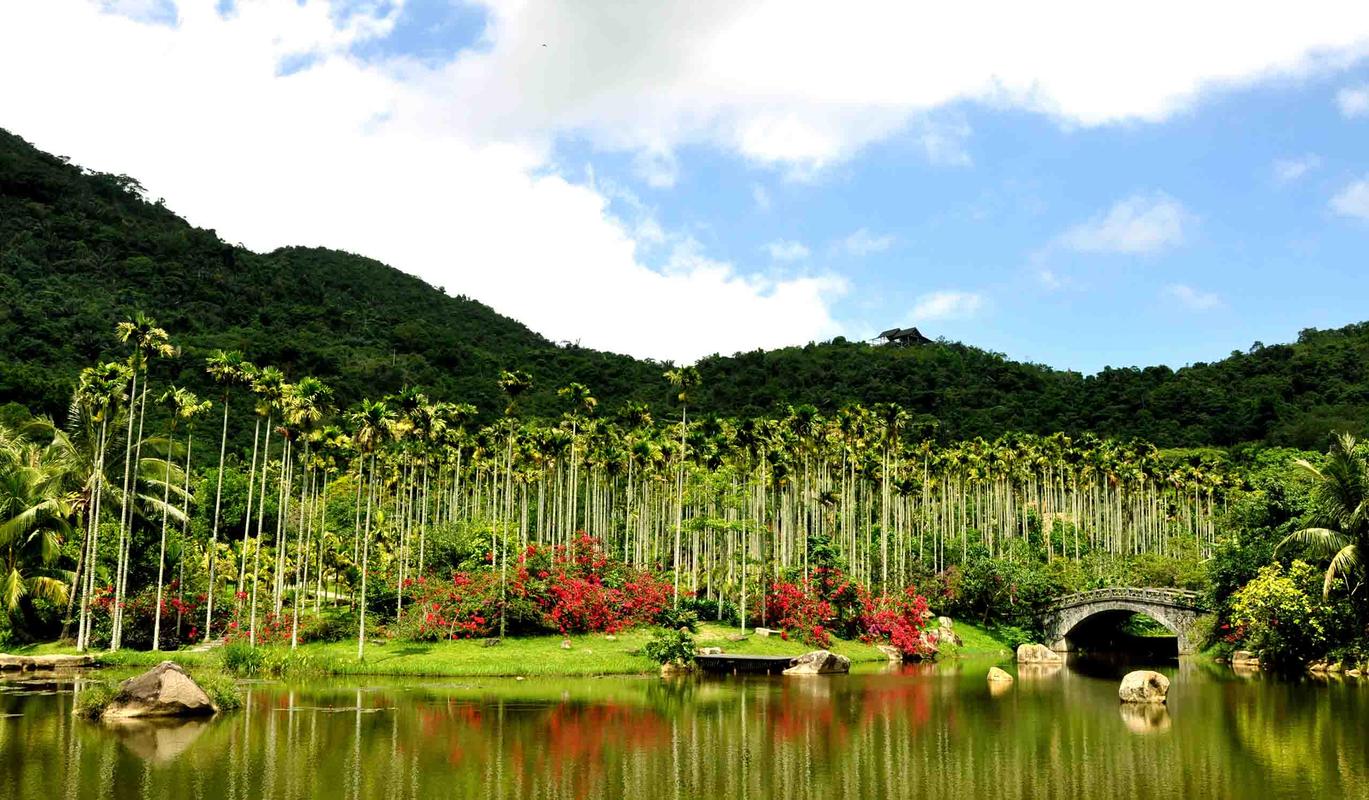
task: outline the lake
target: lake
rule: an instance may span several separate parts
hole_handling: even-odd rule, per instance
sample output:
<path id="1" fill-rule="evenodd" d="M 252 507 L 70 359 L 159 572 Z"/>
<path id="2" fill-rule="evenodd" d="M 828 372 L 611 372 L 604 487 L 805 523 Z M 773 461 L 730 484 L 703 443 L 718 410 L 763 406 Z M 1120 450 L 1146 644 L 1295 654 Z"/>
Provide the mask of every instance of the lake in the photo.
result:
<path id="1" fill-rule="evenodd" d="M 1173 680 L 1168 708 L 1123 708 L 1115 696 L 1118 680 L 1129 666 L 1078 661 L 1065 668 L 1008 668 L 1019 677 L 1011 686 L 990 686 L 985 679 L 988 662 L 956 662 L 813 678 L 681 679 L 630 677 L 562 679 L 358 679 L 246 684 L 246 708 L 207 722 L 109 727 L 72 718 L 71 709 L 82 679 L 0 684 L 0 798 L 328 798 L 810 798 L 1366 798 L 1369 790 L 1369 682 L 1284 682 L 1187 660 L 1159 668 Z"/>

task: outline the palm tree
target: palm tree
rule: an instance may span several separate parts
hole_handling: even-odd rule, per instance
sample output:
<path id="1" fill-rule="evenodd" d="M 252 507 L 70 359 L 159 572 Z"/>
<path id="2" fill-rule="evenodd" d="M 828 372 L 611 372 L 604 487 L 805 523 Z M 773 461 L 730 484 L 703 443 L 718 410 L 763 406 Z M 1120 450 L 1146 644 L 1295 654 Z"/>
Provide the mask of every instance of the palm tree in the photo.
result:
<path id="1" fill-rule="evenodd" d="M 146 409 L 148 373 L 151 360 L 156 357 L 171 358 L 179 351 L 170 343 L 168 333 L 157 325 L 155 320 L 141 312 L 137 312 L 132 320 L 116 324 L 116 336 L 120 342 L 131 344 L 134 349 L 128 361 L 132 369 L 123 494 L 120 521 L 120 539 L 117 551 L 114 616 L 110 647 L 115 651 L 122 645 L 123 605 L 127 587 L 129 552 L 131 543 L 134 511 L 129 502 L 136 491 L 137 467 L 141 459 L 142 427 Z M 138 430 L 135 438 L 133 424 L 133 404 L 138 406 Z M 140 394 L 138 386 L 139 374 L 144 380 Z"/>
<path id="2" fill-rule="evenodd" d="M 231 386 L 245 384 L 248 378 L 248 366 L 241 352 L 216 350 L 207 358 L 206 369 L 215 381 L 224 385 L 222 400 L 223 409 L 221 441 L 216 478 L 215 505 L 213 515 L 209 548 L 208 583 L 204 630 L 204 641 L 211 640 L 213 606 L 216 586 L 216 554 L 222 503 L 222 490 L 230 405 L 229 401 Z"/>
<path id="3" fill-rule="evenodd" d="M 71 458 L 83 462 L 80 468 L 82 489 L 85 495 L 86 530 L 77 567 L 77 576 L 68 600 L 68 619 L 71 613 L 71 605 L 80 597 L 78 620 L 77 649 L 84 652 L 88 644 L 90 628 L 90 597 L 94 590 L 94 578 L 97 568 L 99 522 L 107 487 L 105 476 L 110 429 L 119 409 L 128 399 L 124 392 L 129 383 L 132 369 L 118 362 L 109 362 L 82 370 L 68 423 L 72 430 L 72 436 L 66 436 L 54 428 L 54 444 L 65 441 L 69 446 Z"/>
<path id="4" fill-rule="evenodd" d="M 575 519 L 577 511 L 578 474 L 577 447 L 580 412 L 591 416 L 599 403 L 584 384 L 573 382 L 558 390 L 558 395 L 570 401 L 572 405 L 569 415 L 572 430 L 570 492 L 568 506 L 571 531 L 576 530 Z"/>
<path id="5" fill-rule="evenodd" d="M 193 392 L 173 386 L 159 398 L 158 402 L 166 406 L 171 413 L 171 428 L 168 439 L 163 484 L 162 512 L 157 581 L 157 589 L 152 650 L 160 651 L 160 639 L 163 595 L 165 580 L 165 558 L 168 520 L 172 512 L 170 501 L 172 456 L 172 449 L 175 445 L 175 429 L 180 421 L 191 423 L 194 417 L 208 411 L 211 405 L 210 401 L 200 401 Z M 187 454 L 186 477 L 189 473 L 189 453 L 191 432 L 187 431 Z"/>
<path id="6" fill-rule="evenodd" d="M 1324 596 L 1328 595 L 1337 580 L 1341 580 L 1352 597 L 1363 584 L 1365 569 L 1363 554 L 1369 550 L 1369 455 L 1352 434 L 1342 433 L 1332 442 L 1324 466 L 1318 467 L 1303 459 L 1295 461 L 1298 468 L 1314 478 L 1311 500 L 1313 521 L 1318 525 L 1294 532 L 1279 543 L 1279 549 L 1290 543 L 1303 544 L 1317 559 L 1328 561 L 1323 586 Z"/>
<path id="7" fill-rule="evenodd" d="M 70 575 L 54 568 L 59 556 L 61 539 L 69 532 L 75 495 L 64 488 L 65 468 L 54 460 L 52 451 L 22 437 L 10 435 L 0 448 L 0 607 L 13 619 L 21 613 L 21 603 L 26 596 L 34 596 L 59 604 L 67 601 Z"/>
<path id="8" fill-rule="evenodd" d="M 506 582 L 508 526 L 512 516 L 512 464 L 517 400 L 532 389 L 533 381 L 529 374 L 520 370 L 502 372 L 498 382 L 499 387 L 507 397 L 504 420 L 507 431 L 505 470 L 503 520 L 503 537 L 506 547 L 500 547 L 496 541 L 494 553 L 500 564 L 500 639 L 506 633 Z"/>
<path id="9" fill-rule="evenodd" d="M 685 447 L 687 428 L 687 407 L 689 390 L 700 383 L 700 375 L 695 367 L 689 366 L 683 368 L 668 370 L 663 376 L 677 392 L 676 397 L 681 406 L 680 454 L 677 463 L 677 494 L 675 510 L 675 533 L 673 559 L 673 569 L 674 575 L 673 598 L 674 604 L 678 607 L 680 582 L 681 538 L 683 519 L 683 498 Z"/>
<path id="10" fill-rule="evenodd" d="M 378 449 L 392 438 L 395 414 L 384 401 L 363 400 L 359 407 L 349 415 L 354 429 L 353 440 L 360 452 L 363 466 L 366 456 L 370 456 L 369 473 L 361 476 L 366 486 L 366 515 L 364 528 L 358 532 L 362 539 L 361 585 L 359 612 L 358 647 L 358 661 L 364 658 L 367 577 L 369 565 L 369 545 L 377 454 Z"/>

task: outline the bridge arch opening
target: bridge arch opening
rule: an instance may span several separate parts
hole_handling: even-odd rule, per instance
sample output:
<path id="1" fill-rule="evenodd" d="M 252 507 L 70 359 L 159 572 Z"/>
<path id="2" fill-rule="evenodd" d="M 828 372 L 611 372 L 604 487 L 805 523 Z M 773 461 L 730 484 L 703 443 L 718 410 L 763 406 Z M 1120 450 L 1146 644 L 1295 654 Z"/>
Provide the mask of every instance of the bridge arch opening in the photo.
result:
<path id="1" fill-rule="evenodd" d="M 1097 611 L 1081 619 L 1060 637 L 1064 646 L 1054 649 L 1095 654 L 1111 654 L 1167 660 L 1177 658 L 1181 652 L 1181 632 L 1151 613 L 1123 608 L 1115 608 Z"/>

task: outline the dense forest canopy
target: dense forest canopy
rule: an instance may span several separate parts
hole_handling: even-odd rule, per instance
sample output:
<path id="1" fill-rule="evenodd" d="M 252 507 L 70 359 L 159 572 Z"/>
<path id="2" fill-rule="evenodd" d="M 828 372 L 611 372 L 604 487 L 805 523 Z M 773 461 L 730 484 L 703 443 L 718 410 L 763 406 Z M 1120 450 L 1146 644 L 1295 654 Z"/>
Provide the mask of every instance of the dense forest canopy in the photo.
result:
<path id="1" fill-rule="evenodd" d="M 113 355 L 110 333 L 118 321 L 141 309 L 175 332 L 186 354 L 161 378 L 212 397 L 215 393 L 200 365 L 212 349 L 237 349 L 256 362 L 278 365 L 290 379 L 312 374 L 333 385 L 339 405 L 417 385 L 439 400 L 472 403 L 487 421 L 502 409 L 496 378 L 505 369 L 527 370 L 534 384 L 523 404 L 528 414 L 550 416 L 566 410 L 555 389 L 572 381 L 587 384 L 609 411 L 637 401 L 664 410 L 672 396 L 658 363 L 550 341 L 477 301 L 453 296 L 371 258 L 320 248 L 286 248 L 262 254 L 226 243 L 213 231 L 192 227 L 159 202 L 148 202 L 134 178 L 88 172 L 0 130 L 0 344 L 0 404 L 12 402 L 62 418 L 80 368 Z M 914 415 L 915 425 L 945 441 L 1001 435 L 1010 431 L 1136 437 L 1167 447 L 1225 445 L 1251 441 L 1321 449 L 1331 430 L 1363 432 L 1369 413 L 1369 323 L 1329 331 L 1305 330 L 1294 344 L 1255 347 L 1220 361 L 1173 370 L 1167 367 L 1108 369 L 1091 376 L 1020 362 L 964 344 L 943 341 L 921 347 L 888 348 L 840 339 L 820 344 L 705 358 L 697 364 L 702 380 L 692 400 L 701 414 L 737 417 L 780 414 L 789 405 L 810 404 L 829 414 L 848 404 L 898 403 Z"/>

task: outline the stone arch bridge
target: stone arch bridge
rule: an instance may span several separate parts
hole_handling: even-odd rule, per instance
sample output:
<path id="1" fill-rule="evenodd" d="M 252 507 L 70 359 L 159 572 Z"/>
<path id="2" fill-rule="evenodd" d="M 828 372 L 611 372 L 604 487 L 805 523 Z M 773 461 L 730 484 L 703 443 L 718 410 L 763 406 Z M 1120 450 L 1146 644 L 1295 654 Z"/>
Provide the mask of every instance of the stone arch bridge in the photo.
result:
<path id="1" fill-rule="evenodd" d="M 1176 635 L 1179 655 L 1192 654 L 1201 643 L 1196 637 L 1195 625 L 1199 619 L 1211 613 L 1197 592 L 1172 589 L 1138 588 L 1108 588 L 1061 596 L 1049 607 L 1042 618 L 1047 640 L 1057 653 L 1075 650 L 1070 636 L 1084 621 L 1099 615 L 1140 613 L 1154 619 Z"/>

